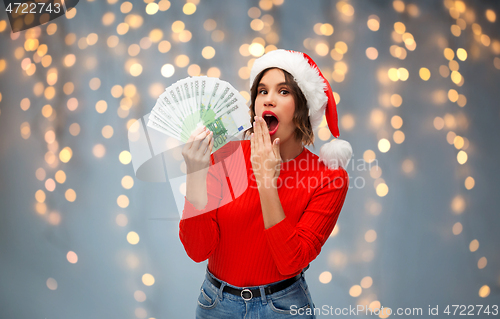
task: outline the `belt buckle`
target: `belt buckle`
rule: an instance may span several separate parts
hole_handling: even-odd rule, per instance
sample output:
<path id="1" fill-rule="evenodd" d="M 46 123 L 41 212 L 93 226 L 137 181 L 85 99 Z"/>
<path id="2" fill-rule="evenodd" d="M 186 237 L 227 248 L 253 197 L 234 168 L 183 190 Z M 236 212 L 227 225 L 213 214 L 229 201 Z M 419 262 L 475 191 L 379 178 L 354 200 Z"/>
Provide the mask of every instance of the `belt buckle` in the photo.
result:
<path id="1" fill-rule="evenodd" d="M 253 294 L 251 290 L 249 289 L 243 289 L 240 294 L 242 298 L 246 301 L 248 301 L 252 299 L 253 298 Z M 244 292 L 249 292 L 250 294 L 250 298 L 245 298 L 243 295 Z"/>

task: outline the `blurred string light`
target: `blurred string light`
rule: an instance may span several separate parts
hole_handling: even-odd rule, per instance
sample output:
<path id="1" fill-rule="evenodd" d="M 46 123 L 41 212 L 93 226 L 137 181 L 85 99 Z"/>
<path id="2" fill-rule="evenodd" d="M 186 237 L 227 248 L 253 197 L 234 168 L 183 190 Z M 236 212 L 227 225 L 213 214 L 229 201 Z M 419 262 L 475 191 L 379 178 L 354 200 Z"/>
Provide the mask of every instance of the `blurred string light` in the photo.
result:
<path id="1" fill-rule="evenodd" d="M 59 79 L 59 65 L 52 66 L 51 48 L 46 44 L 40 42 L 41 27 L 36 27 L 25 32 L 26 39 L 23 45 L 15 49 L 14 54 L 15 58 L 20 60 L 21 68 L 26 76 L 33 76 L 37 70 L 38 62 L 45 68 L 51 67 L 45 73 L 45 83 L 37 82 L 33 88 L 33 94 L 38 97 L 42 97 L 49 101 L 53 99 L 57 93 L 55 87 Z M 47 194 L 54 192 L 57 186 L 66 183 L 67 179 L 66 173 L 61 169 L 57 170 L 54 175 L 50 176 L 46 169 L 39 167 L 36 171 L 36 177 L 43 185 L 45 190 L 39 189 L 35 195 L 35 211 L 40 215 L 46 216 L 48 224 L 59 225 L 61 218 L 60 212 L 49 211 Z M 44 159 L 50 170 L 56 169 L 59 165 L 69 163 L 73 156 L 73 149 L 69 146 L 59 149 L 58 134 L 50 125 L 43 134 L 48 150 L 45 154 Z M 78 39 L 76 34 L 70 32 L 65 38 L 65 43 L 69 46 L 77 44 L 81 51 L 96 44 L 99 40 L 99 36 L 95 33 L 91 33 Z M 70 96 L 74 93 L 74 85 L 71 81 L 61 85 L 63 93 L 69 97 L 64 103 L 69 112 L 77 111 L 79 104 L 78 98 Z M 127 15 L 124 23 L 119 24 L 116 30 L 119 36 L 127 33 L 129 28 L 138 28 L 142 23 L 142 16 Z M 113 97 L 119 98 L 123 93 L 127 99 L 137 102 L 135 85 L 126 85 L 124 89 L 119 85 L 112 88 Z M 141 48 L 145 49 L 152 43 L 163 36 L 156 31 L 151 34 L 152 40 L 145 41 L 141 39 L 141 47 L 136 44 L 131 44 L 128 51 L 130 56 L 137 56 Z M 41 115 L 48 121 L 53 122 L 58 116 L 56 109 L 50 104 L 45 104 L 41 109 Z M 71 68 L 79 62 L 78 54 L 71 53 L 63 57 L 61 62 L 62 67 Z M 67 202 L 76 202 L 78 193 L 70 187 L 62 191 Z M 98 143 L 92 149 L 92 153 L 98 158 L 105 157 L 106 151 L 104 144 Z M 28 139 L 31 135 L 31 126 L 29 122 L 23 122 L 20 128 L 22 138 Z M 142 71 L 142 65 L 136 62 L 131 64 L 127 70 L 133 76 L 139 76 Z M 114 14 L 108 12 L 103 15 L 102 22 L 105 26 L 113 24 L 116 18 Z M 95 76 L 88 83 L 90 89 L 94 91 L 99 90 L 101 86 L 101 80 Z M 107 125 L 102 128 L 102 137 L 108 139 L 113 136 L 114 131 L 112 126 Z M 78 123 L 69 124 L 68 132 L 73 136 L 78 136 L 81 129 Z M 116 47 L 119 43 L 119 37 L 112 35 L 105 40 L 110 48 Z M 31 100 L 27 97 L 21 100 L 19 105 L 22 111 L 28 111 L 31 106 Z M 96 102 L 96 111 L 103 114 L 107 109 L 107 101 L 101 100 Z M 126 207 L 130 204 L 127 195 L 121 195 L 117 200 L 117 204 L 121 207 Z M 93 69 L 98 61 L 92 57 L 88 57 L 80 63 L 85 62 L 88 69 Z M 133 185 L 133 180 L 129 175 L 122 179 L 122 184 L 125 189 L 130 189 Z M 78 255 L 73 251 L 69 251 L 66 256 L 68 263 L 77 263 Z M 119 160 L 124 164 L 130 163 L 130 154 L 127 150 L 119 155 Z M 133 6 L 129 1 L 121 4 L 120 9 L 123 14 L 131 11 Z M 52 23 L 47 26 L 46 31 L 48 35 L 53 35 L 57 30 L 57 24 Z M 50 277 L 47 281 L 47 287 L 52 290 L 57 290 L 57 281 Z M 117 224 L 123 226 L 127 225 L 127 217 L 122 214 L 117 216 Z M 0 73 L 4 72 L 8 67 L 6 60 L 0 59 Z M 168 1 L 161 1 L 160 10 L 166 10 L 169 6 Z M 165 52 L 169 50 L 164 41 L 159 48 Z M 5 29 L 6 21 L 0 21 L 0 32 Z M 76 13 L 76 9 L 70 14 L 66 14 L 67 19 L 73 18 Z M 152 284 L 150 278 L 144 277 L 145 281 L 148 285 Z M 127 101 L 121 105 L 130 108 L 131 104 Z M 33 58 L 26 56 L 29 52 L 34 52 Z M 18 38 L 20 34 L 10 36 L 13 40 Z M 129 118 L 127 125 L 132 122 Z M 128 241 L 137 241 L 135 238 Z M 135 299 L 144 299 L 143 296 Z"/>
<path id="2" fill-rule="evenodd" d="M 459 69 L 459 63 L 467 60 L 469 54 L 465 48 L 458 48 L 454 51 L 447 47 L 444 52 L 445 58 L 449 61 L 448 66 L 443 65 L 439 68 L 439 72 L 444 78 L 448 77 L 454 85 L 461 87 L 464 83 L 464 78 Z M 414 51 L 417 45 L 413 36 L 402 22 L 395 22 L 392 37 L 397 44 L 402 42 L 403 46 L 393 45 L 389 48 L 392 56 L 401 60 L 405 59 L 409 51 Z M 450 29 L 453 35 L 459 37 L 466 26 L 468 18 L 460 19 L 460 13 L 466 13 L 465 4 L 461 1 L 445 1 L 445 5 L 450 9 L 450 13 L 457 23 Z M 461 136 L 453 135 L 451 143 L 458 150 L 457 161 L 460 165 L 464 165 L 469 157 L 464 149 L 469 140 Z M 325 51 L 329 50 L 329 45 L 327 41 L 307 38 L 303 43 L 307 50 L 314 50 L 320 56 L 326 56 Z M 387 78 L 394 82 L 408 80 L 410 75 L 406 67 L 392 67 L 387 72 Z M 405 139 L 404 132 L 400 130 L 403 125 L 402 117 L 396 115 L 392 117 L 391 124 L 394 129 L 393 139 L 396 144 L 401 144 Z M 406 11 L 410 16 L 415 17 L 420 15 L 420 11 L 415 4 L 405 5 L 404 1 L 393 1 L 394 10 L 401 13 Z M 465 95 L 459 93 L 454 89 L 450 89 L 448 93 L 448 99 L 460 107 L 464 107 L 468 103 Z M 482 33 L 482 28 L 476 23 L 471 26 L 478 42 L 485 46 L 489 46 L 493 41 L 487 36 Z M 454 127 L 455 117 L 449 114 L 444 121 L 441 117 L 436 117 L 434 124 L 437 129 L 441 129 L 445 126 Z M 385 120 L 381 110 L 372 112 L 371 120 L 374 127 L 379 127 Z M 380 27 L 380 20 L 377 16 L 373 15 L 368 18 L 367 25 L 370 30 L 376 32 Z M 341 47 L 335 46 L 331 53 L 332 60 L 341 61 L 346 53 Z M 380 180 L 376 185 L 376 193 L 381 197 L 386 196 L 388 192 L 387 184 Z M 340 0 L 337 5 L 337 10 L 348 16 L 355 10 Z M 385 105 L 391 105 L 395 107 L 401 107 L 402 101 L 401 95 L 393 94 Z M 380 138 L 378 144 L 379 151 L 383 153 L 390 151 L 390 141 L 385 138 Z M 421 67 L 418 74 L 421 80 L 426 81 L 431 80 L 431 71 L 426 67 Z M 406 159 L 403 163 L 402 168 L 405 173 L 409 174 L 414 172 L 414 162 L 410 159 Z M 367 47 L 366 52 L 367 59 L 374 60 L 378 59 L 378 49 L 373 47 Z M 467 190 L 473 189 L 475 182 L 473 176 L 467 176 L 464 185 Z M 326 140 L 331 137 L 324 130 L 324 122 L 317 133 L 321 140 Z M 336 68 L 332 78 L 337 82 L 342 82 L 338 74 L 345 74 L 346 69 Z M 365 161 L 370 162 L 376 158 L 374 152 L 370 150 L 365 153 Z M 492 10 L 486 10 L 486 18 L 491 22 L 495 22 L 496 16 Z M 461 202 L 456 202 L 453 207 L 455 211 L 463 211 L 464 199 L 460 197 Z M 317 23 L 314 27 L 314 32 L 319 36 L 324 35 L 321 29 L 322 23 Z M 480 289 L 480 297 L 486 297 L 489 293 L 489 289 L 486 285 Z M 478 269 L 485 268 L 487 262 L 485 257 L 478 262 Z M 494 54 L 500 54 L 500 44 L 496 44 L 492 50 Z M 500 58 L 495 57 L 493 61 L 496 68 L 500 69 Z M 247 48 L 242 46 L 240 50 L 241 55 L 246 55 Z M 357 287 L 353 286 L 351 295 L 357 295 Z M 452 232 L 457 234 L 459 225 L 455 225 Z M 251 18 L 257 18 L 257 11 L 253 10 Z M 240 77 L 246 73 L 246 69 L 240 69 Z M 446 92 L 443 98 L 439 96 L 439 101 L 445 102 Z M 467 119 L 462 116 L 462 123 L 466 123 Z M 346 126 L 341 119 L 341 126 Z M 320 282 L 324 282 L 321 275 Z"/>
<path id="3" fill-rule="evenodd" d="M 449 77 L 453 84 L 461 88 L 464 83 L 464 78 L 459 70 L 460 64 L 454 58 L 463 62 L 467 60 L 470 54 L 475 59 L 479 58 L 480 50 L 480 44 L 486 47 L 491 46 L 492 53 L 496 55 L 500 54 L 500 43 L 497 39 L 492 41 L 490 37 L 483 33 L 483 29 L 475 17 L 475 13 L 472 9 L 467 7 L 463 1 L 457 1 L 445 0 L 444 5 L 449 11 L 450 16 L 456 20 L 456 24 L 452 25 L 450 29 L 451 33 L 456 37 L 460 37 L 468 25 L 470 25 L 475 40 L 477 44 L 472 44 L 469 51 L 463 48 L 457 48 L 456 51 L 451 48 L 445 48 L 443 54 L 445 58 L 449 61 L 448 68 L 444 65 L 440 67 L 439 71 L 442 77 L 447 78 Z M 462 129 L 467 128 L 467 119 L 461 112 L 454 116 L 448 113 L 441 117 L 436 117 L 433 124 L 438 131 L 445 127 L 449 130 L 446 136 L 448 143 L 454 146 L 458 151 L 456 158 L 459 165 L 467 164 L 468 158 L 467 150 L 469 143 L 467 138 L 458 135 L 450 129 Z M 465 107 L 467 103 L 467 99 L 465 95 L 461 94 L 454 88 L 448 91 L 447 97 L 450 102 L 455 103 L 460 107 Z M 466 199 L 458 193 L 451 202 L 451 210 L 456 214 L 462 214 L 466 207 Z M 471 176 L 467 176 L 463 184 L 465 189 L 469 190 L 473 189 L 475 185 L 475 179 Z M 486 298 L 490 293 L 490 289 L 488 285 L 483 285 L 478 292 L 479 297 Z M 496 21 L 496 15 L 493 10 L 487 9 L 485 13 L 486 19 L 492 23 Z M 462 232 L 463 225 L 457 221 L 453 226 L 452 231 L 456 236 Z M 479 242 L 475 239 L 468 245 L 471 252 L 477 251 L 479 247 Z M 479 260 L 477 265 L 478 269 L 483 269 L 487 264 L 487 259 L 483 256 Z M 495 57 L 493 61 L 494 66 L 499 69 L 496 64 L 498 57 Z"/>

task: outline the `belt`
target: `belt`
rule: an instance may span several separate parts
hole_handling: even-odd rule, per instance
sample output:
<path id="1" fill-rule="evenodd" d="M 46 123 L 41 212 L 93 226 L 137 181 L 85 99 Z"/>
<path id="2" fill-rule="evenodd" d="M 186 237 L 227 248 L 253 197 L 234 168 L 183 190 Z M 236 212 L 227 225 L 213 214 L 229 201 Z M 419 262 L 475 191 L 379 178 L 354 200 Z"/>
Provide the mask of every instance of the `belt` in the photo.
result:
<path id="1" fill-rule="evenodd" d="M 248 301 L 255 297 L 261 297 L 260 288 L 256 288 L 250 289 L 246 288 L 240 289 L 230 287 L 226 285 L 223 290 L 223 292 L 227 292 L 236 296 L 240 296 L 246 301 Z M 301 278 L 302 273 L 300 273 L 294 277 L 284 280 L 276 284 L 269 286 L 265 286 L 264 289 L 266 296 L 282 290 L 290 286 Z M 207 272 L 207 278 L 216 288 L 220 288 L 221 282 L 217 279 L 212 276 Z"/>

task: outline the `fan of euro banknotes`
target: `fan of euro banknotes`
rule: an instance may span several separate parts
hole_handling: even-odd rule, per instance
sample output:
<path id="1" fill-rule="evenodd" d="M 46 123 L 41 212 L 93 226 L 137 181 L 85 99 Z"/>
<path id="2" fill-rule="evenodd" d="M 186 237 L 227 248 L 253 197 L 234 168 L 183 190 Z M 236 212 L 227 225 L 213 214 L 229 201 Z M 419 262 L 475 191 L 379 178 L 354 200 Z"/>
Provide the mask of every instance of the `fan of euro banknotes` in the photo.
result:
<path id="1" fill-rule="evenodd" d="M 186 143 L 192 132 L 198 127 L 204 125 L 213 133 L 214 143 L 212 153 L 219 149 L 232 139 L 236 139 L 237 135 L 251 126 L 250 118 L 245 98 L 229 83 L 218 78 L 199 76 L 182 79 L 168 87 L 159 97 L 149 116 L 148 126 L 157 130 L 182 142 Z"/>

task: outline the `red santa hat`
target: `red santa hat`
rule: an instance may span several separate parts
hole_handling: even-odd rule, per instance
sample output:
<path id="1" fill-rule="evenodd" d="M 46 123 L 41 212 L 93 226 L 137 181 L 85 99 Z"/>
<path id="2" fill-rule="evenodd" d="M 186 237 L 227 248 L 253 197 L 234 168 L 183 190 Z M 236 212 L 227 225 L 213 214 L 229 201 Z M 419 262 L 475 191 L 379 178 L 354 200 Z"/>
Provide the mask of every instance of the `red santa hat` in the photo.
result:
<path id="1" fill-rule="evenodd" d="M 321 147 L 319 158 L 323 162 L 331 169 L 335 169 L 339 167 L 346 167 L 352 155 L 352 147 L 347 141 L 338 139 L 339 135 L 337 110 L 331 87 L 328 82 L 324 77 L 316 64 L 307 54 L 295 51 L 278 49 L 270 52 L 255 60 L 250 75 L 250 88 L 252 85 L 257 75 L 264 70 L 270 68 L 279 68 L 288 72 L 293 76 L 297 84 L 306 98 L 309 111 L 309 118 L 313 130 L 317 128 L 321 122 L 324 114 L 330 131 L 335 138 Z"/>

